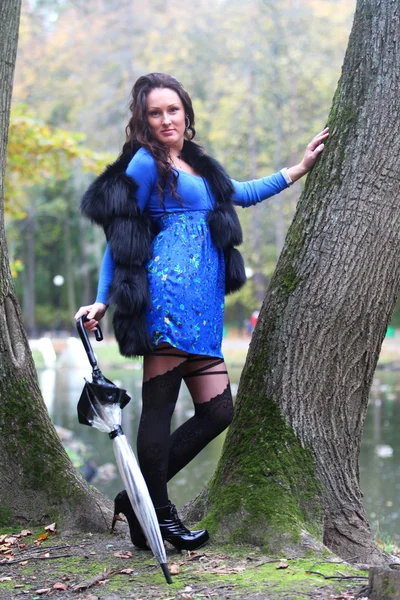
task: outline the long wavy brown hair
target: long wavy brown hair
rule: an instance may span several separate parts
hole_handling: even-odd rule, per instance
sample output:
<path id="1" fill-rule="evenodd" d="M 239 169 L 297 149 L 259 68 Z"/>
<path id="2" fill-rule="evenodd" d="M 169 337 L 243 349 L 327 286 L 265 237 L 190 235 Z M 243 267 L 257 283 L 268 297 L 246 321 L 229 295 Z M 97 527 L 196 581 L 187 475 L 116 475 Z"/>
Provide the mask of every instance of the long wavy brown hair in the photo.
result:
<path id="1" fill-rule="evenodd" d="M 176 192 L 178 178 L 170 163 L 168 147 L 155 139 L 147 119 L 147 102 L 148 94 L 155 88 L 169 88 L 177 93 L 182 102 L 187 119 L 185 134 L 185 138 L 189 140 L 193 139 L 195 135 L 195 119 L 191 98 L 180 82 L 172 76 L 164 73 L 151 73 L 139 78 L 134 85 L 132 91 L 132 99 L 129 106 L 131 113 L 131 117 L 126 128 L 126 141 L 123 147 L 123 152 L 130 148 L 140 145 L 148 149 L 154 157 L 159 175 L 158 189 L 161 201 L 163 201 L 164 193 L 168 178 L 170 178 L 171 192 L 175 197 L 179 198 Z"/>

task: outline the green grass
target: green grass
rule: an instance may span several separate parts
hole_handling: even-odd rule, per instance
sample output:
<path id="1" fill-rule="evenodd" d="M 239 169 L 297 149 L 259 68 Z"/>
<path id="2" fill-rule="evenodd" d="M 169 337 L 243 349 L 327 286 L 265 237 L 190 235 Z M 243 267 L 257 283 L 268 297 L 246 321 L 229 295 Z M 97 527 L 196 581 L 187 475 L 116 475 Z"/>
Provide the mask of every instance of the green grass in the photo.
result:
<path id="1" fill-rule="evenodd" d="M 197 560 L 186 554 L 168 553 L 168 562 L 178 564 L 181 572 L 172 578 L 172 585 L 167 586 L 160 569 L 150 553 L 133 553 L 129 560 L 121 560 L 113 555 L 118 549 L 118 540 L 114 540 L 109 549 L 105 537 L 99 536 L 93 541 L 86 540 L 84 555 L 61 558 L 50 561 L 28 561 L 27 565 L 18 567 L 12 582 L 0 582 L 0 592 L 11 591 L 16 582 L 25 581 L 31 588 L 45 586 L 67 575 L 69 584 L 85 581 L 104 572 L 132 568 L 134 572 L 130 575 L 115 574 L 110 576 L 105 586 L 97 585 L 91 590 L 97 597 L 106 599 L 110 593 L 136 595 L 142 599 L 170 598 L 184 590 L 187 585 L 192 586 L 191 596 L 194 600 L 204 596 L 204 592 L 224 598 L 224 587 L 233 589 L 235 598 L 248 598 L 257 593 L 272 599 L 308 600 L 311 594 L 324 587 L 336 593 L 347 591 L 349 587 L 356 588 L 364 583 L 367 573 L 340 562 L 329 562 L 336 559 L 331 555 L 320 554 L 297 560 L 271 559 L 261 553 L 258 548 L 241 546 L 210 546 L 204 551 L 197 552 Z M 57 546 L 62 540 L 51 537 L 52 545 Z M 37 583 L 32 583 L 33 576 L 42 574 Z M 77 539 L 70 549 L 81 547 Z M 343 579 L 344 575 L 355 579 Z M 286 568 L 278 568 L 284 564 Z M 339 579 L 325 579 L 333 577 Z"/>
<path id="2" fill-rule="evenodd" d="M 387 554 L 400 556 L 400 549 L 398 545 L 394 542 L 391 539 L 388 535 L 382 535 L 378 531 L 375 537 L 375 541 L 378 547 L 382 549 Z"/>

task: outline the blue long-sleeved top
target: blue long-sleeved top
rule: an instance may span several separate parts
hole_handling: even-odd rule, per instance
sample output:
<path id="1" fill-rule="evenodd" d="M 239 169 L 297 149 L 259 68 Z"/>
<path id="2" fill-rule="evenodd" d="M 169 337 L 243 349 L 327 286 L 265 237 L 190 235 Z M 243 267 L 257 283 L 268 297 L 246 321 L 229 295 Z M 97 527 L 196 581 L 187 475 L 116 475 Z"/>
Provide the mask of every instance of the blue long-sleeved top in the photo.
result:
<path id="1" fill-rule="evenodd" d="M 139 208 L 147 211 L 152 219 L 157 219 L 166 213 L 192 211 L 208 211 L 214 209 L 215 199 L 207 181 L 203 178 L 186 172 L 182 170 L 177 170 L 178 178 L 177 193 L 180 199 L 175 198 L 167 189 L 165 193 L 163 206 L 159 199 L 157 166 L 153 157 L 147 149 L 141 147 L 134 156 L 127 167 L 126 174 L 134 179 L 138 186 L 136 196 Z M 251 181 L 243 182 L 231 180 L 235 191 L 232 198 L 235 205 L 245 208 L 256 204 L 284 190 L 288 185 L 282 173 L 278 172 L 267 177 Z M 97 293 L 96 302 L 107 304 L 110 286 L 112 282 L 115 266 L 110 250 L 109 245 L 107 245 L 102 262 Z"/>

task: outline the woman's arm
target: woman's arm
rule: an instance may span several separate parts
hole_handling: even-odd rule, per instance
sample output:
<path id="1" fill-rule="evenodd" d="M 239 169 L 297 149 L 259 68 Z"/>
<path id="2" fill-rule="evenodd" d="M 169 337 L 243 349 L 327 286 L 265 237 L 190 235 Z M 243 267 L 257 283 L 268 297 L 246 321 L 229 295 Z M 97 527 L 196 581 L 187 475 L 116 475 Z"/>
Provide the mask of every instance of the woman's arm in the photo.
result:
<path id="1" fill-rule="evenodd" d="M 74 318 L 77 319 L 84 314 L 88 315 L 85 324 L 85 328 L 91 331 L 95 330 L 98 322 L 104 315 L 108 307 L 109 293 L 115 270 L 115 264 L 110 249 L 109 244 L 107 244 L 101 266 L 96 301 L 90 305 L 80 307 Z M 142 148 L 134 155 L 127 168 L 126 174 L 133 179 L 138 185 L 136 192 L 136 200 L 142 212 L 146 207 L 152 190 L 156 181 L 157 173 L 154 160 L 150 154 Z"/>
<path id="2" fill-rule="evenodd" d="M 108 305 L 109 295 L 109 290 L 113 279 L 115 268 L 115 263 L 112 257 L 110 249 L 109 244 L 107 244 L 105 252 L 103 256 L 100 272 L 96 298 L 95 303 L 99 302 L 103 304 Z"/>
<path id="3" fill-rule="evenodd" d="M 309 172 L 313 166 L 319 155 L 323 150 L 324 146 L 323 141 L 328 137 L 329 133 L 328 128 L 326 128 L 315 136 L 308 146 L 301 162 L 294 166 L 283 169 L 279 172 L 264 178 L 246 182 L 239 182 L 232 180 L 235 191 L 233 198 L 234 204 L 239 206 L 246 207 L 256 204 L 280 192 Z"/>
<path id="4" fill-rule="evenodd" d="M 126 170 L 126 174 L 134 180 L 138 185 L 136 192 L 136 200 L 141 211 L 145 209 L 149 200 L 152 191 L 157 179 L 157 173 L 154 158 L 142 147 L 134 156 L 130 162 Z M 109 294 L 109 290 L 113 279 L 115 268 L 115 263 L 112 256 L 109 243 L 108 242 L 102 261 L 96 299 L 95 303 L 101 303 L 108 306 Z"/>
<path id="5" fill-rule="evenodd" d="M 241 182 L 231 180 L 234 187 L 233 201 L 235 205 L 245 208 L 256 204 L 272 196 L 277 194 L 290 185 L 286 180 L 282 172 L 278 172 L 269 176 L 251 181 Z"/>
<path id="6" fill-rule="evenodd" d="M 142 147 L 135 153 L 126 170 L 126 174 L 135 181 L 138 185 L 136 192 L 136 200 L 141 211 L 145 210 L 153 190 L 156 185 L 158 180 L 157 167 L 154 158 L 149 151 Z"/>
<path id="7" fill-rule="evenodd" d="M 91 305 L 86 306 L 82 306 L 74 316 L 75 320 L 86 313 L 87 319 L 85 322 L 85 328 L 90 331 L 94 331 L 98 323 L 103 317 L 108 307 L 109 289 L 111 285 L 115 268 L 115 264 L 110 251 L 108 243 L 107 245 L 101 265 L 97 294 L 95 302 Z"/>

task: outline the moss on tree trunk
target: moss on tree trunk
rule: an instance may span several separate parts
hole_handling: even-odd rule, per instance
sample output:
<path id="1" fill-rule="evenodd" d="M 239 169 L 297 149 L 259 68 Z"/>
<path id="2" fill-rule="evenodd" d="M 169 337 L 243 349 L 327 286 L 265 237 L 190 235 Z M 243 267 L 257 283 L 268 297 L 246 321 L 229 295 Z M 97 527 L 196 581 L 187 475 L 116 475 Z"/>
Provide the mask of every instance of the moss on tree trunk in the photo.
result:
<path id="1" fill-rule="evenodd" d="M 300 552 L 304 539 L 300 532 L 307 531 L 347 560 L 366 563 L 383 563 L 384 558 L 375 546 L 363 507 L 359 479 L 359 451 L 369 392 L 380 349 L 398 294 L 400 282 L 399 246 L 400 216 L 400 145 L 399 124 L 400 80 L 399 76 L 400 12 L 398 3 L 387 0 L 359 0 L 341 77 L 329 117 L 330 136 L 321 158 L 309 177 L 260 314 L 238 390 L 236 416 L 228 434 L 215 476 L 191 509 L 192 515 L 202 516 L 217 539 L 255 543 L 276 551 L 295 545 Z"/>

